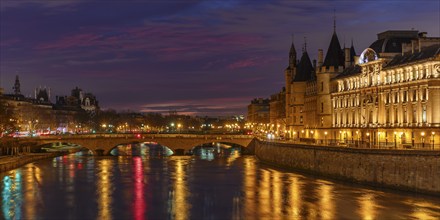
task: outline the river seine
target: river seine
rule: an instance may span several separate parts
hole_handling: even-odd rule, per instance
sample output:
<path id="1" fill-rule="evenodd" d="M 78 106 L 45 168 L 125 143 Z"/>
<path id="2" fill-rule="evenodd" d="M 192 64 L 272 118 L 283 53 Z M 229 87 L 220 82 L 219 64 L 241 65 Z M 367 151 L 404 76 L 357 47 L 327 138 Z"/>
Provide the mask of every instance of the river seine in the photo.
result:
<path id="1" fill-rule="evenodd" d="M 275 168 L 260 163 L 252 156 L 242 156 L 235 153 L 230 156 L 213 157 L 187 156 L 176 156 L 157 158 L 133 156 L 116 156 L 100 157 L 71 155 L 35 162 L 5 173 L 0 173 L 1 219 L 136 219 L 322 219 L 440 219 L 440 199 L 432 197 L 393 191 L 381 190 L 320 179 Z"/>

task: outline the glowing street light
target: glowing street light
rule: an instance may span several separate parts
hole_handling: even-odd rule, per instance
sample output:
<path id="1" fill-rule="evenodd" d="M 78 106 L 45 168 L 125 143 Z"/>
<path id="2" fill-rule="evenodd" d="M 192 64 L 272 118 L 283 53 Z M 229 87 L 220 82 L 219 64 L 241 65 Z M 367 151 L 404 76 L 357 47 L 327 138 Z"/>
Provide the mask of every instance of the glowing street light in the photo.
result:
<path id="1" fill-rule="evenodd" d="M 366 134 L 368 138 L 368 145 L 370 149 L 371 147 L 370 133 L 368 131 Z"/>
<path id="2" fill-rule="evenodd" d="M 434 140 L 435 134 L 434 130 L 431 134 L 432 138 L 432 149 L 434 150 L 435 145 L 434 144 L 435 138 Z"/>
<path id="3" fill-rule="evenodd" d="M 422 138 L 421 136 L 422 144 L 422 148 L 424 148 L 424 146 L 425 138 L 424 140 L 425 132 L 421 132 L 421 134 Z"/>

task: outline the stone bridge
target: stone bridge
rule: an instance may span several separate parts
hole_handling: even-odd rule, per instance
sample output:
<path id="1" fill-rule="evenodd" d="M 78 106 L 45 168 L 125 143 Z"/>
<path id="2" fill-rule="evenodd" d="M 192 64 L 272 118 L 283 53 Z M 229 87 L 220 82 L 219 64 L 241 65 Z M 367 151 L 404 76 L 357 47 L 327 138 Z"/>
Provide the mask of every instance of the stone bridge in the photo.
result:
<path id="1" fill-rule="evenodd" d="M 50 143 L 61 142 L 76 144 L 89 149 L 96 155 L 108 155 L 112 149 L 119 145 L 126 144 L 153 142 L 169 148 L 174 151 L 186 152 L 199 145 L 210 143 L 228 143 L 237 144 L 243 147 L 248 147 L 253 143 L 254 137 L 249 135 L 210 135 L 176 134 L 95 134 L 91 135 L 82 135 L 60 136 L 44 136 L 36 138 L 28 138 L 20 139 L 21 145 L 27 142 L 31 142 L 37 146 Z"/>

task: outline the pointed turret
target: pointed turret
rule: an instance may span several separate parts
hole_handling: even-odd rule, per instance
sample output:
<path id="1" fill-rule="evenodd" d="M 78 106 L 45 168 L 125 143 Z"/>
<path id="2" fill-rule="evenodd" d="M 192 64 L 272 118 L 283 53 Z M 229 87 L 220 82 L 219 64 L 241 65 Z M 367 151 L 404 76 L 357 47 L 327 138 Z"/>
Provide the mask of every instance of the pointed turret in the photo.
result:
<path id="1" fill-rule="evenodd" d="M 13 88 L 15 96 L 16 95 L 20 95 L 21 93 L 20 88 L 20 84 L 19 77 L 20 76 L 16 75 L 15 83 Z"/>
<path id="2" fill-rule="evenodd" d="M 292 42 L 289 54 L 289 68 L 292 69 L 296 66 L 296 62 L 297 56 L 296 51 L 293 40 L 292 38 Z"/>
<path id="3" fill-rule="evenodd" d="M 351 41 L 350 56 L 350 60 L 353 65 L 354 62 L 354 58 L 356 55 L 355 49 L 353 45 L 353 40 Z"/>
<path id="4" fill-rule="evenodd" d="M 293 82 L 303 82 L 307 81 L 311 79 L 314 73 L 314 69 L 312 63 L 306 50 L 304 50 L 300 61 L 298 64 L 297 68 L 297 72 L 294 79 L 293 78 Z"/>

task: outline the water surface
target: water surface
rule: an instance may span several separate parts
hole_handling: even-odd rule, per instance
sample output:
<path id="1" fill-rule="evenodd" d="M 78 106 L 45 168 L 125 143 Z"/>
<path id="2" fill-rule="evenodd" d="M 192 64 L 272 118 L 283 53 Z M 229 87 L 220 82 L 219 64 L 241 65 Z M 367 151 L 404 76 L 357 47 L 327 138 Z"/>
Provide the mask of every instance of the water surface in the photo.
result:
<path id="1" fill-rule="evenodd" d="M 124 156 L 100 157 L 70 155 L 36 162 L 5 173 L 0 173 L 1 216 L 6 219 L 230 219 L 440 219 L 440 199 L 394 191 L 382 191 L 355 185 L 342 184 L 326 180 L 318 179 L 278 169 L 261 164 L 252 156 L 240 156 L 235 152 L 232 156 L 216 157 L 177 156 L 158 158 Z"/>

